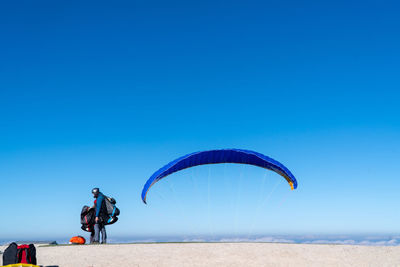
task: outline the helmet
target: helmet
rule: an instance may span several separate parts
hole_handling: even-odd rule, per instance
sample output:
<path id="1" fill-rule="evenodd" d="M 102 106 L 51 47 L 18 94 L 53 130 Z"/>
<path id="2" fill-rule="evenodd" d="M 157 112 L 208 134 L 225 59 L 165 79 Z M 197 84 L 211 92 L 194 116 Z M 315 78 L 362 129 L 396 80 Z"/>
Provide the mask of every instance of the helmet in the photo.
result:
<path id="1" fill-rule="evenodd" d="M 99 193 L 99 188 L 93 188 L 92 191 L 92 192 L 96 197 Z"/>

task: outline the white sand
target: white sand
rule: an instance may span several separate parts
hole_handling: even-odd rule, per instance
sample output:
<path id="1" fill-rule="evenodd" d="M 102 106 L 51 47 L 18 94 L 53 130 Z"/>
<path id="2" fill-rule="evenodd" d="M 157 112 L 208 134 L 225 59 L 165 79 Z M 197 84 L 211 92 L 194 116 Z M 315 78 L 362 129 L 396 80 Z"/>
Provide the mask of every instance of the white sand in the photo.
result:
<path id="1" fill-rule="evenodd" d="M 65 246 L 37 247 L 37 254 L 38 264 L 45 266 L 76 267 L 125 266 L 400 266 L 400 246 L 394 247 L 384 247 L 341 245 L 278 244 L 274 243 L 167 243 L 165 244 L 133 244 L 85 245 L 81 246 L 75 245 Z M 0 250 L 4 251 L 4 245 Z"/>

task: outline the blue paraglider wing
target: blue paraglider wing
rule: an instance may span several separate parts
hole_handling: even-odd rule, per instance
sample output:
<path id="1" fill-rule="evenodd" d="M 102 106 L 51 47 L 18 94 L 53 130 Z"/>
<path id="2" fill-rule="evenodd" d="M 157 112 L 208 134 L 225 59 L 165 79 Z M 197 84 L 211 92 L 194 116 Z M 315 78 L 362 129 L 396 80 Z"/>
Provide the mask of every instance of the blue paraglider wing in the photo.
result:
<path id="1" fill-rule="evenodd" d="M 297 188 L 297 182 L 293 174 L 281 163 L 260 153 L 248 150 L 236 149 L 222 149 L 220 150 L 215 150 L 196 152 L 181 157 L 169 163 L 154 173 L 147 181 L 143 188 L 141 197 L 144 203 L 146 203 L 146 197 L 150 187 L 163 178 L 175 172 L 188 168 L 196 166 L 208 164 L 229 163 L 247 164 L 256 166 L 271 170 L 279 174 L 285 178 L 291 187 L 292 190 Z"/>

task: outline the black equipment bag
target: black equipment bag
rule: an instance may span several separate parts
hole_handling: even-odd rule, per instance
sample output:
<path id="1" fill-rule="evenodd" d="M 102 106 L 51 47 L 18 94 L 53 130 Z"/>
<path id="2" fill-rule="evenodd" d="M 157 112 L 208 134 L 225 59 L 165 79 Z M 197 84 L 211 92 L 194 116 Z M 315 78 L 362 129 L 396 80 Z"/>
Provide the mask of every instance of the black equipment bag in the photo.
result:
<path id="1" fill-rule="evenodd" d="M 115 206 L 116 202 L 114 198 L 109 197 L 105 196 L 102 206 L 102 214 L 101 219 L 104 224 L 105 225 L 109 225 L 115 223 L 118 219 L 118 217 L 116 217 L 120 214 L 120 210 Z"/>
<path id="2" fill-rule="evenodd" d="M 81 215 L 81 225 L 82 223 L 81 229 L 85 231 L 90 232 L 94 231 L 95 217 L 95 209 L 93 209 L 87 206 L 85 206 L 82 208 Z"/>
<path id="3" fill-rule="evenodd" d="M 17 244 L 13 242 L 9 246 L 5 251 L 3 255 L 3 265 L 6 265 L 20 263 L 27 263 L 36 265 L 37 264 L 36 253 L 36 249 L 34 245 L 32 244 L 26 245 L 26 244 L 18 246 Z"/>
<path id="4" fill-rule="evenodd" d="M 17 244 L 13 242 L 6 248 L 3 254 L 3 265 L 6 265 L 18 263 L 18 248 Z"/>

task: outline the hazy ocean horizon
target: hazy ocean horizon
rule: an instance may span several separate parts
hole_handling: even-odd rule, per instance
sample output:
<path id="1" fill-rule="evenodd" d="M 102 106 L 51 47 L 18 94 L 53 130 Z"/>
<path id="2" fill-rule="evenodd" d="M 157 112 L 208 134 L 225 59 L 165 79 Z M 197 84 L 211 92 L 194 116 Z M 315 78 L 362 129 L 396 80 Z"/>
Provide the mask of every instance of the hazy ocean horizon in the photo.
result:
<path id="1" fill-rule="evenodd" d="M 270 243 L 312 244 L 330 244 L 353 245 L 376 246 L 400 246 L 400 235 L 328 235 L 305 235 L 301 236 L 291 235 L 273 235 L 243 236 L 230 236 L 226 235 L 222 236 L 203 236 L 199 235 L 197 236 L 133 236 L 123 237 L 117 236 L 108 238 L 108 243 L 146 243 L 169 242 L 239 242 Z M 18 239 L 14 240 L 8 239 L 0 239 L 0 244 L 7 244 L 11 242 L 32 242 L 36 241 L 45 242 L 55 241 L 59 244 L 68 244 L 70 237 L 57 237 L 55 238 L 48 238 L 42 239 L 38 238 L 32 239 Z M 88 239 L 88 234 L 84 233 L 81 235 Z"/>

